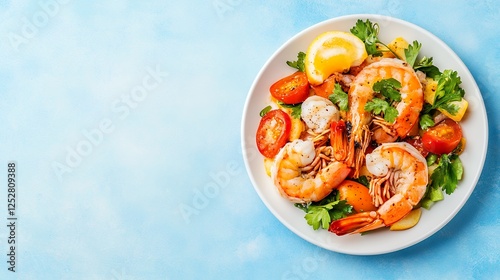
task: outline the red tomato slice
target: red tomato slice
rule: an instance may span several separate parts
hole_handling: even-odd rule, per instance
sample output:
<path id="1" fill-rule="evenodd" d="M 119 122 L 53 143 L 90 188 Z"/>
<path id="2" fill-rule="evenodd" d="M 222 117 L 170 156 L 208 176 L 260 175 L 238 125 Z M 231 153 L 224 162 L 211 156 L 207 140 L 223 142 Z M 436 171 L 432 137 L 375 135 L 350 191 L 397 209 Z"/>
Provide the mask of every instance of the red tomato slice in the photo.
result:
<path id="1" fill-rule="evenodd" d="M 291 127 L 291 119 L 289 115 L 283 111 L 279 109 L 269 111 L 266 115 L 264 115 L 261 120 L 256 134 L 256 141 L 258 149 L 262 155 L 269 158 L 273 158 L 279 151 L 288 141 L 290 133 Z"/>
<path id="2" fill-rule="evenodd" d="M 460 125 L 456 122 L 450 119 L 445 119 L 436 125 L 426 130 L 422 136 L 422 140 L 423 148 L 428 151 L 432 153 L 440 155 L 443 154 L 447 154 L 453 151 L 458 145 L 462 137 L 462 131 Z"/>
<path id="3" fill-rule="evenodd" d="M 425 149 L 424 150 L 422 139 L 422 137 L 418 136 L 414 136 L 416 137 L 408 137 L 403 140 L 408 143 L 417 149 L 425 159 L 429 153 L 429 151 Z M 417 125 L 418 127 L 418 122 Z"/>
<path id="4" fill-rule="evenodd" d="M 289 76 L 283 78 L 274 83 L 270 88 L 270 92 L 273 97 L 287 104 L 295 104 L 303 102 L 309 95 L 309 83 L 306 74 L 302 72 L 297 72 Z"/>

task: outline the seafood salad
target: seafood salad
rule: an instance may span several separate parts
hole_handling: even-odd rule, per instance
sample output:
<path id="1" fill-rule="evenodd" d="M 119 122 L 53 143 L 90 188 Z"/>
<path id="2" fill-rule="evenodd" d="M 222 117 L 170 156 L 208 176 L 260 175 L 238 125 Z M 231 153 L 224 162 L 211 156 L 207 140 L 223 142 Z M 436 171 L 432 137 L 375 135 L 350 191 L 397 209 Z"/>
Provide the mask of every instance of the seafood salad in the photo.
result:
<path id="1" fill-rule="evenodd" d="M 305 221 L 316 230 L 321 228 L 338 235 L 361 233 L 387 227 L 391 230 L 407 230 L 418 223 L 422 209 L 431 210 L 433 205 L 454 192 L 464 173 L 460 155 L 466 146 L 460 123 L 466 116 L 468 104 L 458 73 L 450 68 L 442 70 L 433 64 L 433 59 L 420 54 L 421 44 L 417 40 L 410 43 L 401 36 L 386 44 L 378 39 L 379 25 L 368 20 L 358 20 L 349 32 L 332 30 L 318 35 L 304 52 L 299 50 L 296 61 L 285 61 L 295 72 L 269 85 L 270 104 L 259 112 L 261 117 L 256 133 L 256 144 L 264 159 L 264 167 L 279 194 L 305 212 Z"/>

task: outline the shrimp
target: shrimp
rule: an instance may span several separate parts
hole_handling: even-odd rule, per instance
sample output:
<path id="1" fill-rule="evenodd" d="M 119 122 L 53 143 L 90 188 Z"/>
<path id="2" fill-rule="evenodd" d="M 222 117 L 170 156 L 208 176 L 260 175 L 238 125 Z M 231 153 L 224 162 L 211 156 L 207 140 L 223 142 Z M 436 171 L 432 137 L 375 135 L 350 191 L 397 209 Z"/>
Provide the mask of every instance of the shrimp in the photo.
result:
<path id="1" fill-rule="evenodd" d="M 349 111 L 347 116 L 348 124 L 347 132 L 349 137 L 347 162 L 349 166 L 354 167 L 353 178 L 359 177 L 359 171 L 364 163 L 365 152 L 371 140 L 372 135 L 369 126 L 372 121 L 371 113 L 365 111 L 365 104 L 374 98 L 373 84 L 384 79 L 394 78 L 401 83 L 401 100 L 396 107 L 398 114 L 393 124 L 380 120 L 377 121 L 377 125 L 381 127 L 383 131 L 393 136 L 404 137 L 418 120 L 420 112 L 423 106 L 423 93 L 422 86 L 414 70 L 405 62 L 398 59 L 385 58 L 368 65 L 361 70 L 351 85 L 348 95 L 349 97 L 348 101 Z"/>
<path id="2" fill-rule="evenodd" d="M 335 105 L 328 99 L 323 97 L 313 95 L 309 97 L 302 103 L 301 108 L 301 116 L 302 120 L 306 123 L 307 127 L 317 134 L 321 133 L 330 128 L 331 121 L 336 121 L 340 119 L 339 111 Z"/>
<path id="3" fill-rule="evenodd" d="M 327 164 L 316 172 L 311 175 L 305 173 L 308 166 L 314 162 L 318 157 L 312 141 L 298 139 L 286 144 L 280 151 L 276 157 L 271 169 L 271 177 L 282 196 L 287 198 L 293 202 L 300 203 L 304 203 L 321 200 L 331 193 L 336 186 L 337 186 L 347 177 L 351 170 L 345 163 L 336 161 L 328 160 Z"/>
<path id="4" fill-rule="evenodd" d="M 359 233 L 391 225 L 401 219 L 411 211 L 419 202 L 425 194 L 428 181 L 428 167 L 425 159 L 416 148 L 404 142 L 382 144 L 366 156 L 366 164 L 368 171 L 374 176 L 370 182 L 370 194 L 376 207 L 379 207 L 377 211 L 365 212 L 358 213 L 335 221 L 330 225 L 329 231 L 333 232 L 338 235 L 343 235 L 349 233 Z"/>

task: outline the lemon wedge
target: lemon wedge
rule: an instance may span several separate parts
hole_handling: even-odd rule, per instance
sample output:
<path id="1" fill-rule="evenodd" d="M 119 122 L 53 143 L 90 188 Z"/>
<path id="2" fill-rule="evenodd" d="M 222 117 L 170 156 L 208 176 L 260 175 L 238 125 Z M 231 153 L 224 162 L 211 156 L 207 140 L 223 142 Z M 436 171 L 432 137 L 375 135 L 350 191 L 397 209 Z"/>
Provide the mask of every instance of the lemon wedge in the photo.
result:
<path id="1" fill-rule="evenodd" d="M 343 72 L 354 66 L 358 66 L 367 58 L 367 54 L 364 43 L 357 37 L 351 33 L 339 31 L 330 31 L 321 34 L 312 41 L 307 50 L 305 58 L 305 72 L 311 85 L 320 85 L 327 77 L 336 72 Z"/>
<path id="2" fill-rule="evenodd" d="M 390 230 L 394 231 L 399 230 L 405 230 L 411 228 L 417 224 L 420 219 L 422 212 L 422 208 L 418 208 L 413 210 L 408 214 L 400 220 L 390 226 Z"/>

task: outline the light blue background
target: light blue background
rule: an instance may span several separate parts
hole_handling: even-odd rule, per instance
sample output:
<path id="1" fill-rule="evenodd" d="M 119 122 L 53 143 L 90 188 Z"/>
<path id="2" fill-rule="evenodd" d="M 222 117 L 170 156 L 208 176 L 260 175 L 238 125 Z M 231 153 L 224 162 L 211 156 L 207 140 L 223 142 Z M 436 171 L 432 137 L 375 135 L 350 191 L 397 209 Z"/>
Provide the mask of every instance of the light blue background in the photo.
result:
<path id="1" fill-rule="evenodd" d="M 95 1 L 51 0 L 28 1 L 0 0 L 0 167 L 0 182 L 6 182 L 6 163 L 13 160 L 18 164 L 17 209 L 17 273 L 7 272 L 7 227 L 0 226 L 0 279 L 38 279 L 417 279 L 500 279 L 499 247 L 499 124 L 500 30 L 500 5 L 498 1 L 283 1 L 210 0 L 206 1 Z M 275 50 L 293 35 L 314 24 L 338 16 L 359 13 L 375 13 L 397 17 L 416 24 L 437 35 L 461 57 L 474 76 L 482 92 L 489 118 L 490 144 L 483 173 L 469 201 L 450 223 L 430 238 L 405 250 L 380 256 L 359 257 L 329 252 L 306 242 L 283 226 L 266 208 L 254 190 L 246 173 L 240 150 L 240 122 L 246 95 L 258 71 Z M 0 183 L 0 218 L 7 224 L 6 183 Z M 192 209 L 191 215 L 182 215 L 182 209 Z"/>

